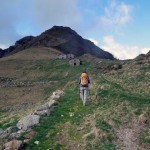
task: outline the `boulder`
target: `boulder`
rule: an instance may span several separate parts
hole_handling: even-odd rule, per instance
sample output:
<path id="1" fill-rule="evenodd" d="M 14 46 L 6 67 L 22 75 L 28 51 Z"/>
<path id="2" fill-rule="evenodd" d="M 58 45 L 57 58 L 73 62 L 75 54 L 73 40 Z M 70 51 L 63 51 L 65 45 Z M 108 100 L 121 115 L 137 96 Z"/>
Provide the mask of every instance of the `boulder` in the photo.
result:
<path id="1" fill-rule="evenodd" d="M 20 133 L 11 133 L 9 137 L 11 139 L 13 139 L 21 137 L 22 134 Z"/>
<path id="2" fill-rule="evenodd" d="M 10 127 L 6 129 L 6 132 L 10 134 L 13 133 L 18 132 L 19 128 L 17 127 Z"/>
<path id="3" fill-rule="evenodd" d="M 36 110 L 37 111 L 41 111 L 49 109 L 49 106 L 46 102 L 46 104 L 39 106 L 38 107 Z"/>
<path id="4" fill-rule="evenodd" d="M 55 100 L 50 100 L 48 103 L 50 109 L 52 106 L 53 106 L 56 101 Z"/>
<path id="5" fill-rule="evenodd" d="M 16 133 L 19 134 L 23 134 L 25 131 L 24 130 L 20 130 Z"/>
<path id="6" fill-rule="evenodd" d="M 4 145 L 4 150 L 21 150 L 21 149 L 23 146 L 23 142 L 18 140 L 13 140 L 5 144 Z"/>
<path id="7" fill-rule="evenodd" d="M 58 91 L 52 93 L 54 94 L 50 97 L 53 99 L 58 99 L 63 93 L 64 92 L 60 90 L 56 90 Z"/>
<path id="8" fill-rule="evenodd" d="M 31 127 L 37 124 L 39 124 L 40 116 L 38 115 L 29 115 L 20 120 L 17 124 L 17 126 L 19 129 L 26 130 Z"/>
<path id="9" fill-rule="evenodd" d="M 50 114 L 50 109 L 46 109 L 46 110 L 39 111 L 35 111 L 34 114 L 35 115 L 45 116 L 49 116 Z"/>

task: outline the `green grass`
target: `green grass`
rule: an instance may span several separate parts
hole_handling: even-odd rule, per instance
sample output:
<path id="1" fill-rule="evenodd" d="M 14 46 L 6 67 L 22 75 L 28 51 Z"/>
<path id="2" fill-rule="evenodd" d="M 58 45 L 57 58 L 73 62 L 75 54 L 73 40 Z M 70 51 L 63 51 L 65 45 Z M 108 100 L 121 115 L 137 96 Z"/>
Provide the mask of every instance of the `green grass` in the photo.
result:
<path id="1" fill-rule="evenodd" d="M 116 149 L 115 145 L 105 139 L 100 141 L 99 141 L 95 144 L 94 145 L 90 143 L 87 144 L 86 149 L 87 150 L 116 150 Z"/>
<path id="2" fill-rule="evenodd" d="M 17 119 L 16 118 L 12 118 L 11 122 L 9 118 L 9 121 L 8 119 L 1 123 L 0 122 L 0 127 L 1 129 L 5 129 L 12 126 L 15 126 L 17 122 Z M 8 114 L 8 112 L 2 109 L 0 109 L 0 119 L 1 119 L 5 118 Z M 6 113 L 7 113 L 7 114 L 6 115 Z"/>
<path id="3" fill-rule="evenodd" d="M 104 131 L 108 132 L 112 129 L 111 125 L 110 125 L 105 121 L 101 119 L 97 118 L 99 119 L 96 119 L 96 127 L 97 127 Z"/>
<path id="4" fill-rule="evenodd" d="M 59 60 L 55 59 L 57 60 L 42 61 L 37 61 L 36 65 L 31 69 L 36 70 L 38 70 L 44 72 L 52 72 L 52 71 L 56 72 L 57 69 L 57 73 L 60 72 L 71 71 L 75 71 L 73 70 L 80 72 L 84 69 L 89 67 L 89 64 L 91 63 L 85 62 L 83 67 L 83 65 L 73 67 L 69 65 L 69 64 L 68 60 L 61 60 L 57 59 Z"/>
<path id="5" fill-rule="evenodd" d="M 142 94 L 138 93 L 133 93 L 127 89 L 123 88 L 119 83 L 117 83 L 110 81 L 106 80 L 103 76 L 101 76 L 99 82 L 98 80 L 98 84 L 103 85 L 108 85 L 111 87 L 107 89 L 101 89 L 99 93 L 100 96 L 103 97 L 107 97 L 113 99 L 117 99 L 121 101 L 127 100 L 127 101 L 132 103 L 133 104 L 134 104 L 139 107 L 142 107 L 140 106 L 150 104 L 150 100 L 149 97 L 143 96 Z"/>
<path id="6" fill-rule="evenodd" d="M 84 143 L 82 138 L 83 134 L 91 131 L 91 126 L 86 125 L 84 124 L 84 120 L 87 116 L 91 115 L 92 117 L 96 113 L 95 121 L 96 123 L 96 127 L 105 135 L 97 140 L 95 135 L 93 134 L 87 137 L 85 149 L 90 150 L 115 150 L 116 148 L 113 142 L 117 139 L 113 129 L 123 127 L 132 127 L 132 121 L 138 118 L 140 114 L 146 114 L 146 116 L 149 116 L 148 109 L 150 104 L 150 100 L 148 96 L 142 93 L 137 92 L 136 89 L 132 91 L 127 85 L 132 85 L 133 88 L 136 87 L 136 82 L 145 83 L 146 79 L 141 75 L 137 76 L 134 80 L 130 79 L 126 76 L 123 77 L 122 73 L 114 77 L 107 75 L 103 75 L 102 76 L 103 72 L 93 71 L 94 64 L 88 62 L 84 62 L 84 65 L 74 67 L 70 67 L 67 60 L 53 60 L 45 61 L 41 61 L 36 61 L 36 64 L 30 69 L 36 71 L 44 73 L 44 75 L 40 77 L 30 80 L 31 82 L 40 81 L 57 81 L 57 83 L 43 89 L 43 94 L 45 99 L 51 95 L 54 90 L 60 89 L 64 90 L 64 95 L 60 97 L 58 101 L 54 106 L 51 115 L 47 117 L 42 118 L 40 125 L 33 128 L 37 133 L 37 136 L 33 138 L 25 145 L 24 150 L 37 150 L 39 149 L 46 150 L 49 148 L 56 150 L 63 150 L 67 149 L 67 143 L 58 143 L 57 139 L 58 133 L 64 132 L 66 140 L 70 140 L 75 141 L 78 143 Z M 88 74 L 93 75 L 91 82 L 96 84 L 95 88 L 90 89 L 90 99 L 85 107 L 83 106 L 79 96 L 79 90 L 78 79 L 81 73 L 85 68 L 88 70 Z M 149 134 L 146 129 L 139 134 L 140 143 L 149 143 Z M 85 125 L 84 128 L 86 129 L 80 132 L 75 129 L 81 125 Z M 112 62 L 104 61 L 105 68 L 112 66 Z M 61 130 L 65 128 L 65 124 L 69 122 L 70 126 L 64 131 Z M 38 146 L 33 143 L 36 141 L 40 141 L 40 144 Z M 116 78 L 123 82 L 117 82 Z M 4 113 L 0 110 L 0 115 Z M 74 114 L 71 118 L 70 113 Z M 131 83 L 125 85 L 122 83 Z M 0 124 L 0 128 L 4 125 Z M 95 98 L 91 99 L 93 95 Z M 112 122 L 111 126 L 109 122 Z M 10 126 L 11 124 L 6 125 Z"/>
<path id="7" fill-rule="evenodd" d="M 17 119 L 13 119 L 13 121 L 9 122 L 9 120 L 4 121 L 6 122 L 0 123 L 0 128 L 2 129 L 6 129 L 13 126 L 17 126 L 16 125 L 18 121 Z"/>
<path id="8" fill-rule="evenodd" d="M 75 127 L 83 123 L 83 120 L 87 115 L 92 114 L 99 108 L 99 113 L 96 119 L 96 127 L 100 129 L 104 134 L 105 132 L 105 137 L 93 144 L 92 141 L 94 141 L 96 137 L 93 135 L 87 137 L 86 149 L 93 150 L 91 149 L 104 150 L 115 150 L 116 148 L 113 142 L 116 138 L 113 128 L 108 122 L 111 119 L 115 127 L 119 127 L 125 124 L 129 124 L 132 120 L 132 118 L 138 116 L 143 113 L 144 108 L 150 103 L 149 98 L 139 93 L 136 93 L 131 91 L 120 83 L 117 83 L 111 80 L 97 72 L 95 73 L 95 77 L 94 82 L 105 87 L 103 88 L 91 89 L 91 96 L 97 92 L 97 97 L 95 101 L 91 102 L 85 107 L 82 106 L 82 103 L 79 97 L 79 88 L 76 82 L 81 72 L 84 68 L 88 68 L 88 63 L 83 66 L 75 67 L 70 67 L 67 62 L 60 60 L 55 61 L 43 62 L 39 62 L 35 69 L 46 72 L 48 73 L 45 77 L 38 79 L 41 80 L 55 80 L 59 82 L 54 87 L 54 89 L 65 87 L 64 89 L 65 95 L 61 96 L 58 103 L 54 106 L 52 114 L 48 117 L 42 120 L 41 125 L 34 128 L 38 133 L 37 137 L 34 137 L 25 148 L 26 150 L 30 148 L 34 150 L 39 147 L 44 150 L 50 147 L 53 149 L 64 149 L 67 147 L 64 145 L 58 144 L 55 139 L 57 135 L 61 130 L 63 126 L 66 122 L 70 122 L 71 126 L 68 130 L 69 140 L 74 140 L 80 143 L 82 140 L 81 135 L 76 132 Z M 142 133 L 139 137 L 147 142 L 146 133 Z M 44 90 L 46 96 L 47 95 L 52 92 L 50 87 Z M 40 144 L 38 147 L 33 143 L 40 138 Z M 52 75 L 49 74 L 54 71 L 54 65 L 57 70 L 57 73 Z M 69 112 L 74 113 L 74 117 L 70 117 Z M 68 71 L 68 76 L 59 76 L 62 75 Z M 142 81 L 144 79 L 138 76 L 138 81 Z M 66 87 L 66 83 L 71 81 L 72 83 Z M 93 73 L 92 69 L 90 68 L 89 73 Z M 49 138 L 47 140 L 46 135 L 49 134 Z M 134 110 L 134 115 L 130 113 Z M 119 118 L 123 117 L 123 119 Z"/>
<path id="9" fill-rule="evenodd" d="M 27 145 L 25 149 L 27 149 L 31 146 L 33 150 L 37 148 L 37 146 L 34 146 L 34 141 L 40 139 L 41 143 L 39 146 L 43 149 L 46 149 L 50 147 L 54 149 L 58 146 L 56 142 L 55 143 L 55 138 L 57 134 L 57 133 L 61 132 L 61 128 L 58 128 L 64 124 L 64 123 L 69 121 L 72 125 L 72 128 L 69 129 L 69 133 L 70 139 L 80 142 L 81 142 L 81 135 L 77 133 L 74 127 L 73 126 L 77 126 L 81 124 L 83 120 L 84 117 L 88 114 L 93 113 L 93 112 L 97 106 L 95 103 L 85 106 L 87 107 L 82 106 L 82 103 L 79 97 L 78 88 L 78 86 L 74 85 L 72 87 L 68 88 L 68 87 L 64 90 L 65 94 L 64 95 L 60 97 L 59 102 L 54 107 L 52 114 L 48 117 L 42 120 L 41 126 L 35 127 L 34 130 L 36 130 L 38 132 L 38 136 L 34 138 L 30 141 L 29 145 Z M 69 114 L 70 112 L 74 113 L 74 116 L 72 117 L 71 118 Z M 45 138 L 48 133 L 51 136 L 47 139 Z M 109 135 L 108 140 L 112 138 L 112 134 L 110 138 L 110 132 Z"/>
<path id="10" fill-rule="evenodd" d="M 59 147 L 63 148 L 65 146 L 58 145 L 60 144 L 55 143 L 55 137 L 59 131 L 61 129 L 56 129 L 56 126 L 60 126 L 61 124 L 70 121 L 73 125 L 74 123 L 79 124 L 82 119 L 83 116 L 87 114 L 91 111 L 90 107 L 86 107 L 84 110 L 82 104 L 79 97 L 79 86 L 77 82 L 82 70 L 86 67 L 87 68 L 88 67 L 88 63 L 83 66 L 73 67 L 69 66 L 68 62 L 60 60 L 56 60 L 56 61 L 51 60 L 50 62 L 41 61 L 37 63 L 35 69 L 49 73 L 54 71 L 56 68 L 57 70 L 56 74 L 53 76 L 50 74 L 39 79 L 42 80 L 56 80 L 59 82 L 51 89 L 50 87 L 44 89 L 44 95 L 50 95 L 53 91 L 57 89 L 62 89 L 70 80 L 71 84 L 69 86 L 64 89 L 65 95 L 60 98 L 58 103 L 54 107 L 51 116 L 48 117 L 43 119 L 40 126 L 33 128 L 38 132 L 38 136 L 34 138 L 30 141 L 28 145 L 25 146 L 25 149 L 37 149 L 37 146 L 33 142 L 39 139 L 40 139 L 41 142 L 40 147 L 42 147 L 42 149 L 46 149 L 50 147 L 54 148 L 55 150 L 58 146 Z M 75 133 L 77 132 L 74 132 L 70 131 L 70 138 L 75 138 L 76 140 L 80 140 L 80 136 Z M 50 138 L 48 140 L 44 137 L 46 137 L 47 133 L 50 134 Z M 63 76 L 61 75 L 67 71 L 68 72 L 68 76 Z M 74 114 L 73 118 L 72 116 L 71 118 L 69 114 L 71 112 L 75 113 Z M 72 130 L 74 129 L 69 129 Z"/>
<path id="11" fill-rule="evenodd" d="M 38 133 L 38 136 L 34 138 L 29 142 L 32 143 L 40 138 L 41 144 L 40 146 L 44 149 L 46 149 L 50 147 L 54 149 L 56 148 L 55 137 L 58 132 L 60 132 L 58 128 L 55 128 L 55 126 L 59 126 L 64 123 L 68 121 L 70 121 L 73 119 L 69 116 L 69 112 L 71 112 L 76 108 L 74 108 L 79 101 L 77 94 L 77 89 L 73 90 L 74 89 L 70 90 L 66 89 L 65 91 L 65 95 L 63 96 L 59 99 L 59 103 L 56 105 L 55 105 L 52 113 L 51 116 L 48 117 L 43 119 L 41 124 L 42 125 L 34 128 Z M 77 135 L 75 136 L 75 132 L 70 135 L 71 137 L 76 137 L 77 140 L 79 138 Z M 46 133 L 50 134 L 50 138 L 48 139 L 47 139 L 44 137 L 48 134 Z M 83 110 L 83 106 L 81 106 L 79 107 L 80 111 Z M 76 115 L 73 117 L 77 119 L 78 115 Z M 35 148 L 33 143 L 32 145 L 34 146 L 31 148 L 35 149 L 34 148 L 36 149 L 36 146 Z M 78 121 L 80 120 L 79 118 Z M 82 107 L 82 109 L 80 108 Z"/>
<path id="12" fill-rule="evenodd" d="M 141 131 L 139 135 L 139 142 L 142 143 L 149 143 L 150 145 L 150 135 L 148 129 L 144 129 L 146 130 Z"/>

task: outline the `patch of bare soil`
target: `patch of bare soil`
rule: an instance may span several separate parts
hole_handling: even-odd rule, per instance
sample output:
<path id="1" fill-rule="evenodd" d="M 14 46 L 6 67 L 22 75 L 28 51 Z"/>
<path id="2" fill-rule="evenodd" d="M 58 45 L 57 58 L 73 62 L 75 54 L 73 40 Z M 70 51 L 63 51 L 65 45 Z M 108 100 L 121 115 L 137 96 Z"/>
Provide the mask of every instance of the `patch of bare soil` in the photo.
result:
<path id="1" fill-rule="evenodd" d="M 118 137 L 118 139 L 116 143 L 115 143 L 118 150 L 138 150 L 138 142 L 137 135 L 137 131 L 136 131 L 133 129 L 125 128 L 127 129 L 120 129 L 116 131 L 116 133 Z"/>
<path id="2" fill-rule="evenodd" d="M 118 150 L 149 150 L 149 147 L 148 149 L 146 144 L 146 146 L 143 146 L 143 145 L 139 143 L 139 135 L 142 130 L 146 128 L 148 128 L 143 124 L 142 124 L 138 121 L 137 121 L 133 123 L 132 128 L 126 128 L 114 129 L 118 138 L 116 142 L 115 142 L 117 149 Z"/>
<path id="3" fill-rule="evenodd" d="M 71 123 L 67 122 L 63 125 L 61 132 L 57 133 L 56 140 L 57 143 L 63 145 L 64 145 L 67 150 L 84 150 L 84 144 L 81 140 L 80 142 L 80 135 L 77 134 L 79 134 L 76 128 L 71 125 Z"/>

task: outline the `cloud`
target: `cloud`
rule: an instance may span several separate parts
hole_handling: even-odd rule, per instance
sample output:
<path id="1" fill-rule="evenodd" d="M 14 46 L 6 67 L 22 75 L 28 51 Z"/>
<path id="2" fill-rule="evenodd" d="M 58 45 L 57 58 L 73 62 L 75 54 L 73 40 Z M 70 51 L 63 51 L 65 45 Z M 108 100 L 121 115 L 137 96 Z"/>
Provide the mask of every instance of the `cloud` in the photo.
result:
<path id="1" fill-rule="evenodd" d="M 149 52 L 150 50 L 150 48 L 144 48 L 141 50 L 142 54 L 145 54 Z"/>
<path id="2" fill-rule="evenodd" d="M 99 42 L 96 40 L 92 38 L 88 39 L 91 41 L 97 46 L 99 45 Z"/>
<path id="3" fill-rule="evenodd" d="M 3 1 L 0 6 L 0 43 L 2 47 L 8 47 L 8 45 L 12 44 L 14 42 L 14 38 L 15 40 L 19 38 L 19 36 L 16 32 L 15 25 L 18 19 L 18 2 L 20 1 L 16 0 L 13 0 L 15 1 L 11 2 L 7 0 L 5 1 Z"/>
<path id="4" fill-rule="evenodd" d="M 110 35 L 109 36 L 105 36 L 104 39 L 104 45 L 101 45 L 100 47 L 107 51 L 111 53 L 116 57 L 122 60 L 127 59 L 132 59 L 136 57 L 137 56 L 142 53 L 145 54 L 150 50 L 150 48 L 143 48 L 136 46 L 128 46 L 128 45 L 126 46 L 119 43 L 115 41 L 114 37 Z"/>
<path id="5" fill-rule="evenodd" d="M 102 25 L 103 26 L 109 27 L 110 25 L 110 27 L 115 26 L 123 26 L 125 25 L 132 20 L 132 12 L 133 6 L 126 4 L 123 2 L 118 3 L 114 0 L 111 0 L 108 6 L 104 8 L 104 15 L 102 16 L 97 20 L 98 24 Z"/>
<path id="6" fill-rule="evenodd" d="M 44 30 L 49 28 L 54 25 L 62 25 L 66 26 L 75 27 L 76 28 L 80 22 L 80 15 L 79 11 L 77 7 L 77 3 L 76 0 L 56 0 L 36 0 L 32 0 L 32 5 L 33 17 L 35 18 L 35 22 L 38 27 L 40 30 Z"/>
<path id="7" fill-rule="evenodd" d="M 79 29 L 80 20 L 81 18 L 77 5 L 77 0 L 46 0 L 25 0 L 27 1 L 19 0 L 12 0 L 14 1 L 5 0 L 0 6 L 0 43 L 1 45 L 5 45 L 7 47 L 15 43 L 15 41 L 26 35 L 37 35 L 55 25 L 69 26 L 77 30 Z"/>
<path id="8" fill-rule="evenodd" d="M 0 44 L 0 48 L 2 49 L 6 49 L 8 47 L 6 45 Z"/>

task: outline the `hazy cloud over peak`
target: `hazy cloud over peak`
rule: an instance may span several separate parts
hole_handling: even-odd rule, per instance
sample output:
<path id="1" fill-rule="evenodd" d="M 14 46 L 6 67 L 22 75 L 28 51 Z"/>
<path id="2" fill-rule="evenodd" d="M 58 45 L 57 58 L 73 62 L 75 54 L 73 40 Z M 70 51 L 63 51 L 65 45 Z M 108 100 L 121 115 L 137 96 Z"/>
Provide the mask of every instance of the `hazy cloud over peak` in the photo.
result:
<path id="1" fill-rule="evenodd" d="M 0 44 L 4 45 L 8 45 L 14 41 L 15 38 L 15 40 L 19 38 L 19 35 L 16 34 L 16 30 L 15 26 L 18 20 L 18 0 L 13 0 L 15 1 L 11 2 L 7 0 L 6 0 L 2 2 L 0 6 Z"/>
<path id="2" fill-rule="evenodd" d="M 80 22 L 80 18 L 79 9 L 78 11 L 76 0 L 43 0 L 32 0 L 32 4 L 33 8 L 32 7 L 33 12 L 33 16 L 35 19 L 35 23 L 37 23 L 37 26 L 43 30 L 44 30 L 56 24 L 57 25 L 63 25 L 73 27 L 77 26 Z"/>
<path id="3" fill-rule="evenodd" d="M 8 46 L 12 44 L 14 44 L 15 41 L 24 36 L 32 34 L 33 35 L 37 35 L 44 31 L 45 30 L 50 28 L 55 25 L 69 26 L 73 28 L 78 28 L 78 26 L 80 22 L 80 14 L 78 9 L 76 0 L 24 0 L 26 1 L 20 0 L 15 0 L 11 1 L 9 0 L 5 0 L 0 6 L 0 44 L 3 45 L 1 44 Z"/>
<path id="4" fill-rule="evenodd" d="M 107 27 L 110 26 L 120 26 L 124 25 L 130 21 L 132 20 L 132 12 L 133 6 L 126 4 L 123 2 L 118 3 L 114 0 L 112 0 L 106 8 L 105 6 L 104 12 L 105 12 L 103 16 L 100 17 L 98 22 L 99 22 L 100 25 L 107 26 Z"/>
<path id="5" fill-rule="evenodd" d="M 103 40 L 104 44 L 105 45 L 100 46 L 104 49 L 110 52 L 111 53 L 116 57 L 123 60 L 126 59 L 132 59 L 136 57 L 137 56 L 142 53 L 145 54 L 150 50 L 150 48 L 143 48 L 138 46 L 134 46 L 124 45 L 116 41 L 112 35 L 107 35 L 109 36 L 105 36 Z"/>

